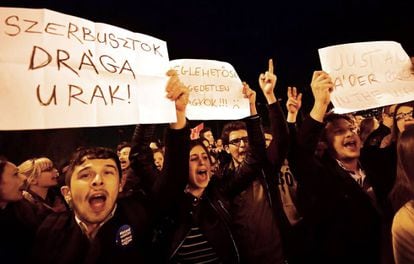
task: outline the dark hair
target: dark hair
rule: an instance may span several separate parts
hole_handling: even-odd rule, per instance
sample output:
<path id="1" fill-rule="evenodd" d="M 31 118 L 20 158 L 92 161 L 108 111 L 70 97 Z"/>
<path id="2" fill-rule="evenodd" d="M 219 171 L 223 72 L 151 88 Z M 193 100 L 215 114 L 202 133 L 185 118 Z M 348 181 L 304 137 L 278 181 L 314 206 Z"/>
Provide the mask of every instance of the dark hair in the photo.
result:
<path id="1" fill-rule="evenodd" d="M 165 154 L 163 149 L 161 148 L 155 148 L 157 149 L 152 149 L 152 153 L 154 154 L 159 152 L 160 153 L 164 156 Z"/>
<path id="2" fill-rule="evenodd" d="M 368 137 L 375 129 L 375 121 L 374 117 L 368 117 L 361 121 L 360 128 L 360 133 L 359 131 L 360 137 L 362 142 L 366 142 L 365 141 Z"/>
<path id="3" fill-rule="evenodd" d="M 414 101 L 412 101 L 403 103 L 397 105 L 394 111 L 393 122 L 393 126 L 391 130 L 391 142 L 396 142 L 398 141 L 398 137 L 400 133 L 397 125 L 397 121 L 396 116 L 399 109 L 400 108 L 404 106 L 406 106 L 414 108 Z"/>
<path id="4" fill-rule="evenodd" d="M 264 134 L 272 134 L 272 132 L 270 128 L 271 127 L 266 126 L 262 126 L 264 127 L 262 129 Z"/>
<path id="5" fill-rule="evenodd" d="M 8 161 L 4 156 L 0 156 L 0 183 L 2 180 L 4 169 Z"/>
<path id="6" fill-rule="evenodd" d="M 414 157 L 414 126 L 410 125 L 402 132 L 400 137 L 397 143 L 397 171 L 395 183 L 390 193 L 390 198 L 395 212 L 399 210 L 405 203 L 414 198 L 414 164 L 412 161 Z"/>
<path id="7" fill-rule="evenodd" d="M 103 147 L 79 147 L 74 153 L 67 167 L 65 178 L 65 184 L 70 187 L 70 180 L 76 166 L 80 165 L 87 159 L 111 159 L 115 161 L 118 171 L 119 176 L 121 179 L 122 173 L 121 165 L 118 157 L 116 153 L 111 149 Z"/>
<path id="8" fill-rule="evenodd" d="M 383 107 L 383 111 L 382 112 L 388 115 L 390 114 L 391 107 L 394 105 L 388 105 Z"/>
<path id="9" fill-rule="evenodd" d="M 123 150 L 122 149 L 126 147 L 130 147 L 130 148 L 132 147 L 131 143 L 125 141 L 121 141 L 123 142 L 120 142 L 117 146 L 116 150 L 119 151 Z"/>
<path id="10" fill-rule="evenodd" d="M 241 130 L 247 130 L 246 125 L 243 121 L 232 121 L 232 122 L 225 124 L 224 128 L 223 126 L 221 137 L 224 145 L 228 145 L 229 143 L 229 136 L 232 131 Z"/>
<path id="11" fill-rule="evenodd" d="M 210 163 L 213 164 L 213 161 L 210 153 L 206 146 L 203 143 L 203 139 L 200 138 L 200 139 L 191 140 L 190 142 L 190 146 L 189 150 L 191 151 L 195 146 L 201 146 L 207 154 L 209 159 Z"/>
<path id="12" fill-rule="evenodd" d="M 328 124 L 333 123 L 341 119 L 343 119 L 351 123 L 355 123 L 354 122 L 350 116 L 346 114 L 341 114 L 329 113 L 324 117 L 325 127 L 322 132 L 320 140 L 324 142 L 329 143 L 328 141 L 327 134 L 327 128 Z"/>
<path id="13" fill-rule="evenodd" d="M 209 127 L 203 127 L 205 128 L 201 129 L 199 133 L 200 137 L 204 137 L 204 133 L 206 132 L 210 132 L 208 131 L 212 132 L 211 128 Z"/>

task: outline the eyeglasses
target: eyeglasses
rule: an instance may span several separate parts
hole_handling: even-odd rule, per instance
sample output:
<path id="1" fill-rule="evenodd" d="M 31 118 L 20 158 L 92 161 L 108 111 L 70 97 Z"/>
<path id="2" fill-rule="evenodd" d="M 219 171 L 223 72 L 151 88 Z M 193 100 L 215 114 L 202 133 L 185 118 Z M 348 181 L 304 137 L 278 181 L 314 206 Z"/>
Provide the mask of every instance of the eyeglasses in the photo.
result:
<path id="1" fill-rule="evenodd" d="M 412 110 L 409 112 L 403 113 L 405 112 L 399 113 L 395 116 L 397 122 L 398 121 L 399 121 L 403 119 L 405 120 L 408 117 L 412 118 L 413 116 L 412 117 L 413 113 L 413 110 Z"/>
<path id="2" fill-rule="evenodd" d="M 229 144 L 231 144 L 235 146 L 239 147 L 241 143 L 242 140 L 244 144 L 248 144 L 248 137 L 243 137 L 241 138 L 237 138 L 230 141 L 229 140 Z"/>

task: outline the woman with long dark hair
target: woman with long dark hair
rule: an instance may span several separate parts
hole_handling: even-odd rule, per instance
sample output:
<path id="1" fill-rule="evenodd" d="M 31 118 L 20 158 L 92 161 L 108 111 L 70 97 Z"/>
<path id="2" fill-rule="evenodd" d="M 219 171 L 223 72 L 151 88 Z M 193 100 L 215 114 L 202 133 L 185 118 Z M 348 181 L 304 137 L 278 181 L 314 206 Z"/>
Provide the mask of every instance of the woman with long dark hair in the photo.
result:
<path id="1" fill-rule="evenodd" d="M 396 181 L 392 192 L 400 192 L 400 201 L 401 206 L 395 215 L 393 220 L 392 231 L 392 237 L 395 263 L 414 263 L 414 161 L 414 126 L 409 126 L 404 129 L 399 138 L 397 145 L 397 172 Z"/>

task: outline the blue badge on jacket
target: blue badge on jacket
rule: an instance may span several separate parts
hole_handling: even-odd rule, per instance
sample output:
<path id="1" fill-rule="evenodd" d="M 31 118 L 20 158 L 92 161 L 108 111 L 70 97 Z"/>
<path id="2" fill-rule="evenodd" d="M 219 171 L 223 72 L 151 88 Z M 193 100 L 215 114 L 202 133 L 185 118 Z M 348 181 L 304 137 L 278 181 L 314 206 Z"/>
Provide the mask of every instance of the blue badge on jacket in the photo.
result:
<path id="1" fill-rule="evenodd" d="M 133 240 L 133 236 L 131 227 L 128 225 L 122 225 L 118 230 L 116 234 L 116 243 L 118 246 L 125 247 L 129 245 Z"/>

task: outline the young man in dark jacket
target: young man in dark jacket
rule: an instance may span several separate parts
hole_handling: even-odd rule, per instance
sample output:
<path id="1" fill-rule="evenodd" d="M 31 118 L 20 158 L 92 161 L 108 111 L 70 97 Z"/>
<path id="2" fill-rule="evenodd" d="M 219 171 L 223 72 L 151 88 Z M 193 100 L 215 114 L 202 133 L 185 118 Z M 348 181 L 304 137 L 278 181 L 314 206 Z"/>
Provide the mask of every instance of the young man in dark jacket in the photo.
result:
<path id="1" fill-rule="evenodd" d="M 329 75 L 322 71 L 316 71 L 313 75 L 311 86 L 315 101 L 309 116 L 305 119 L 299 131 L 298 138 L 297 164 L 301 194 L 305 204 L 304 216 L 309 226 L 309 260 L 318 263 L 381 263 L 384 237 L 384 212 L 383 202 L 387 194 L 383 192 L 381 187 L 385 179 L 369 167 L 365 167 L 360 158 L 361 141 L 357 133 L 354 123 L 347 115 L 332 114 L 325 116 L 330 100 L 330 93 L 333 88 L 333 83 Z M 320 139 L 325 141 L 328 146 L 326 155 L 321 159 L 315 159 L 314 154 L 317 143 Z"/>
<path id="2" fill-rule="evenodd" d="M 158 192 L 150 193 L 148 199 L 142 199 L 138 192 L 117 201 L 118 194 L 121 190 L 121 167 L 119 159 L 114 151 L 104 148 L 85 148 L 77 150 L 70 162 L 65 179 L 66 186 L 62 187 L 62 192 L 67 200 L 71 201 L 73 211 L 50 215 L 41 225 L 37 234 L 35 247 L 33 251 L 35 263 L 146 263 L 151 261 L 150 250 L 150 239 L 152 235 L 152 226 L 154 218 L 161 206 L 167 204 L 184 188 L 168 178 L 160 178 L 161 184 L 154 184 L 158 186 L 162 186 L 166 189 L 160 188 Z M 169 72 L 171 77 L 166 89 L 167 97 L 174 101 L 176 105 L 177 122 L 170 125 L 167 141 L 172 144 L 167 145 L 167 164 L 171 164 L 169 168 L 175 172 L 186 173 L 184 165 L 188 163 L 186 149 L 173 143 L 189 136 L 183 128 L 186 126 L 185 109 L 188 102 L 188 88 L 183 86 L 175 73 Z M 145 178 L 145 167 L 136 173 Z M 144 138 L 137 139 L 138 143 Z"/>
<path id="3" fill-rule="evenodd" d="M 254 180 L 244 191 L 232 200 L 231 214 L 235 237 L 240 249 L 242 263 L 284 263 L 285 257 L 283 252 L 282 239 L 279 224 L 279 219 L 281 211 L 280 200 L 277 189 L 268 186 L 277 186 L 276 177 L 287 151 L 287 128 L 284 115 L 274 93 L 276 77 L 273 73 L 273 62 L 269 59 L 269 70 L 259 76 L 259 84 L 267 101 L 272 134 L 276 136 L 269 147 L 272 158 L 271 163 L 263 162 L 260 170 L 255 171 Z M 226 148 L 232 157 L 231 161 L 222 167 L 222 177 L 238 177 L 240 164 L 245 160 L 246 153 L 250 151 L 248 137 L 264 137 L 263 131 L 254 131 L 254 135 L 249 134 L 242 122 L 232 122 L 223 127 L 222 138 Z M 255 94 L 249 97 L 250 101 L 251 112 L 256 113 Z M 262 159 L 266 160 L 266 150 L 262 149 L 257 155 L 263 155 Z"/>

